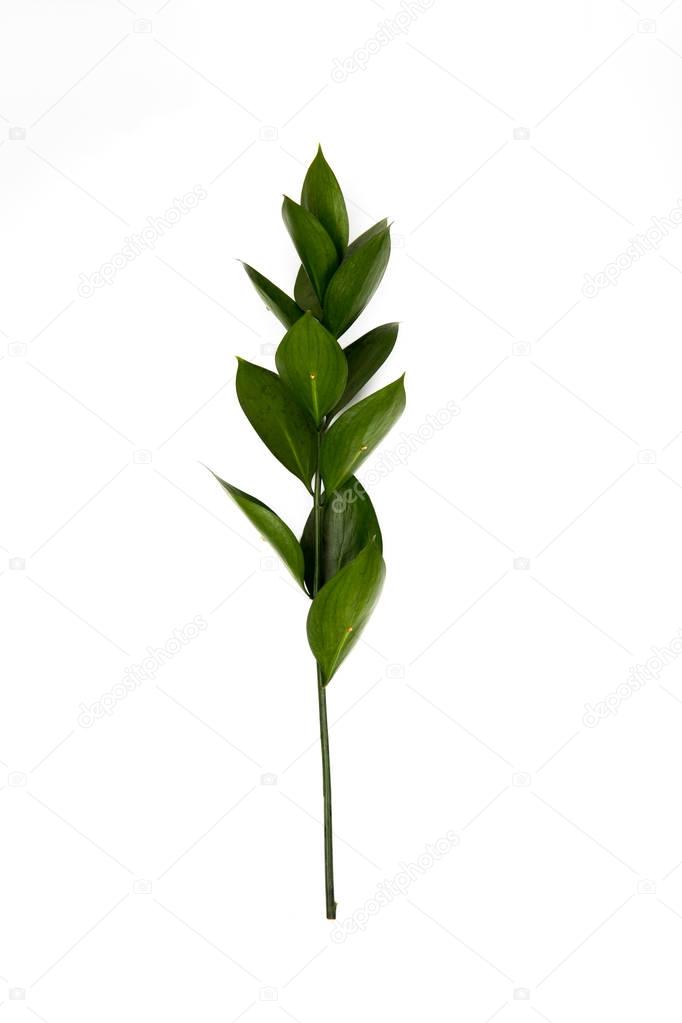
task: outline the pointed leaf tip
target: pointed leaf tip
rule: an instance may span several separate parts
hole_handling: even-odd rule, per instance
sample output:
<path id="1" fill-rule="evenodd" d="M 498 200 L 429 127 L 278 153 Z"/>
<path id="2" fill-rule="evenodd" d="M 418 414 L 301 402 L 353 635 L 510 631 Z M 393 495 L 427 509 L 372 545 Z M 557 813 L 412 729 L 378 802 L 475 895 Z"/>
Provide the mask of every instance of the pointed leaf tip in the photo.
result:
<path id="1" fill-rule="evenodd" d="M 292 531 L 276 513 L 261 501 L 225 481 L 209 469 L 213 476 L 240 508 L 245 515 L 277 552 L 301 587 L 304 588 L 304 558 L 302 548 Z"/>
<path id="2" fill-rule="evenodd" d="M 385 436 L 400 416 L 405 406 L 405 394 L 403 376 L 358 402 L 339 417 L 324 436 L 321 457 L 321 468 L 325 486 L 329 490 L 336 490 L 353 474 Z"/>
<path id="3" fill-rule="evenodd" d="M 266 306 L 288 329 L 301 316 L 303 311 L 290 296 L 248 264 L 240 260 L 247 275 Z"/>
<path id="4" fill-rule="evenodd" d="M 348 244 L 349 230 L 348 216 L 344 197 L 337 178 L 324 156 L 321 145 L 319 143 L 317 152 L 307 171 L 302 187 L 301 204 L 315 216 L 323 226 L 335 245 L 339 258 L 343 257 Z"/>
<path id="5" fill-rule="evenodd" d="M 348 364 L 348 376 L 345 390 L 340 400 L 331 412 L 333 416 L 350 402 L 374 375 L 390 355 L 396 343 L 399 327 L 397 321 L 376 327 L 343 349 Z"/>
<path id="6" fill-rule="evenodd" d="M 391 248 L 390 229 L 386 226 L 380 227 L 376 225 L 378 229 L 372 234 L 373 229 L 366 233 L 367 239 L 356 247 L 349 247 L 346 257 L 331 279 L 324 300 L 325 324 L 338 338 L 346 331 L 363 311 L 381 282 L 389 260 Z"/>
<path id="7" fill-rule="evenodd" d="M 339 256 L 334 242 L 321 222 L 312 212 L 285 196 L 282 205 L 282 216 L 288 231 L 319 300 L 322 300 L 328 284 L 339 263 Z"/>

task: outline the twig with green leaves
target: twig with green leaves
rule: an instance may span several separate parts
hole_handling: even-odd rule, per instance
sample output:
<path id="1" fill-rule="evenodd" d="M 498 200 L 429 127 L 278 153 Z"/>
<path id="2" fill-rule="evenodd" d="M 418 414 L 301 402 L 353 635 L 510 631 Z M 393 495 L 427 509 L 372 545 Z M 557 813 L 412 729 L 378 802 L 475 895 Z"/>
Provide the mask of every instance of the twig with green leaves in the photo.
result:
<path id="1" fill-rule="evenodd" d="M 300 204 L 284 197 L 282 216 L 302 264 L 296 277 L 293 299 L 256 270 L 245 264 L 245 270 L 262 299 L 287 330 L 275 353 L 276 373 L 240 358 L 236 380 L 237 398 L 252 427 L 275 457 L 305 485 L 314 502 L 300 540 L 271 508 L 216 476 L 219 482 L 278 553 L 312 602 L 307 619 L 307 640 L 316 659 L 323 783 L 326 918 L 335 919 L 331 782 L 326 687 L 358 639 L 378 599 L 385 573 L 381 535 L 375 511 L 355 472 L 397 420 L 406 405 L 403 377 L 347 407 L 390 355 L 397 339 L 398 323 L 377 326 L 343 349 L 338 341 L 365 309 L 384 275 L 390 253 L 390 228 L 385 218 L 349 244 L 348 216 L 342 191 L 320 148 L 305 175 Z"/>

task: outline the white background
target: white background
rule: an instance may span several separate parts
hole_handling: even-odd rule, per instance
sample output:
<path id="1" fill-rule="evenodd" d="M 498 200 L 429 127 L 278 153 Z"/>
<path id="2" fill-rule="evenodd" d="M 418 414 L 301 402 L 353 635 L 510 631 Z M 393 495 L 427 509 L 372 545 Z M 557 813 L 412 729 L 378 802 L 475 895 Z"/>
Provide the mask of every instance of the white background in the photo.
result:
<path id="1" fill-rule="evenodd" d="M 682 230 L 671 227 L 610 285 L 589 298 L 582 286 L 681 202 L 682 3 L 647 0 L 486 0 L 404 8 L 386 1 L 220 3 L 216 0 L 3 0 L 0 39 L 0 313 L 2 697 L 0 1021 L 222 1021 L 421 1019 L 527 1021 L 680 1020 L 679 965 L 682 948 L 682 664 L 672 653 L 637 691 L 621 686 L 682 628 L 682 427 L 680 325 Z M 384 320 L 402 320 L 399 342 L 381 383 L 407 369 L 408 409 L 380 454 L 413 451 L 371 491 L 384 531 L 389 577 L 372 625 L 330 687 L 339 921 L 358 920 L 380 884 L 401 878 L 403 891 L 342 943 L 324 917 L 315 677 L 303 630 L 307 602 L 199 463 L 268 501 L 298 530 L 308 513 L 306 492 L 266 451 L 241 414 L 233 392 L 235 353 L 268 366 L 281 332 L 234 260 L 242 257 L 289 289 L 297 265 L 279 215 L 282 191 L 295 197 L 319 140 L 347 193 L 354 235 L 384 215 L 394 218 L 394 256 L 379 294 L 347 339 Z M 199 614 L 208 626 L 90 728 L 78 717 Z M 207 196 L 88 298 L 77 288 L 196 185 Z M 457 845 L 424 872 L 400 873 L 451 830 Z M 461 413 L 424 443 L 408 439 L 451 401 Z M 585 719 L 585 703 L 611 713 Z"/>

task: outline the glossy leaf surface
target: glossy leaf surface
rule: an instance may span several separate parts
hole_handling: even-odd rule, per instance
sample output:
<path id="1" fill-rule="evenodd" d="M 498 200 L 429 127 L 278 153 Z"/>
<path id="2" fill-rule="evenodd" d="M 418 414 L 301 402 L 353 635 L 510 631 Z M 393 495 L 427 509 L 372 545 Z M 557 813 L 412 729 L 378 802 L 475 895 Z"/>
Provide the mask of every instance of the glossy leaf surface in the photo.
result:
<path id="1" fill-rule="evenodd" d="M 332 277 L 323 301 L 326 327 L 339 338 L 362 312 L 376 290 L 384 274 L 390 255 L 390 231 L 387 227 L 359 246 L 341 265 Z"/>
<path id="2" fill-rule="evenodd" d="M 345 254 L 345 258 L 349 258 L 354 252 L 372 238 L 388 228 L 388 218 L 383 218 L 360 235 L 349 244 Z"/>
<path id="3" fill-rule="evenodd" d="M 275 373 L 239 358 L 239 365 L 236 378 L 236 386 L 239 403 L 254 429 L 276 458 L 310 489 L 310 482 L 315 470 L 317 442 L 317 432 L 310 416 L 298 403 L 284 383 Z"/>
<path id="4" fill-rule="evenodd" d="M 401 378 L 363 399 L 342 414 L 330 428 L 323 438 L 321 457 L 321 466 L 325 487 L 329 491 L 337 490 L 356 470 L 388 432 L 400 416 L 405 406 L 404 377 Z"/>
<path id="5" fill-rule="evenodd" d="M 347 360 L 348 372 L 346 387 L 342 397 L 332 411 L 332 415 L 348 404 L 377 371 L 392 352 L 397 338 L 399 323 L 388 323 L 375 328 L 342 350 Z"/>
<path id="6" fill-rule="evenodd" d="M 305 311 L 311 311 L 317 319 L 322 320 L 323 316 L 322 308 L 306 272 L 305 268 L 301 264 L 296 279 L 294 289 L 294 295 L 296 302 L 301 309 Z"/>
<path id="7" fill-rule="evenodd" d="M 309 645 L 322 671 L 324 684 L 328 684 L 335 672 L 358 640 L 371 614 L 380 593 L 385 574 L 385 566 L 381 552 L 375 542 L 370 542 L 356 558 L 344 566 L 329 582 L 325 584 L 313 600 L 307 619 L 307 630 Z"/>
<path id="8" fill-rule="evenodd" d="M 282 379 L 298 400 L 310 412 L 316 425 L 320 424 L 323 417 L 337 402 L 345 389 L 348 371 L 345 355 L 338 342 L 309 311 L 285 334 L 277 349 L 276 356 L 277 369 Z"/>
<path id="9" fill-rule="evenodd" d="M 320 147 L 307 172 L 302 186 L 301 204 L 319 220 L 335 244 L 339 257 L 343 256 L 348 242 L 349 226 L 346 205 L 340 186 Z"/>
<path id="10" fill-rule="evenodd" d="M 295 301 L 272 282 L 246 263 L 242 263 L 243 267 L 256 290 L 265 303 L 267 308 L 274 313 L 277 317 L 287 328 L 293 325 L 303 314 L 304 309 L 299 307 Z"/>
<path id="11" fill-rule="evenodd" d="M 304 557 L 301 545 L 288 525 L 271 509 L 258 499 L 238 489 L 212 472 L 215 478 L 266 540 L 272 545 L 287 566 L 298 583 L 303 587 L 304 567 Z"/>
<path id="12" fill-rule="evenodd" d="M 382 540 L 378 520 L 370 498 L 357 478 L 352 475 L 341 490 L 330 494 L 321 510 L 321 551 L 319 585 L 323 585 L 336 575 L 339 570 L 356 557 L 374 537 L 381 552 Z M 312 593 L 314 574 L 314 512 L 311 512 L 303 531 L 300 543 L 303 550 L 305 565 L 305 580 L 308 591 Z"/>
<path id="13" fill-rule="evenodd" d="M 318 298 L 322 301 L 328 284 L 338 265 L 339 260 L 334 242 L 317 218 L 306 209 L 286 197 L 283 202 L 282 213 L 285 224 Z"/>

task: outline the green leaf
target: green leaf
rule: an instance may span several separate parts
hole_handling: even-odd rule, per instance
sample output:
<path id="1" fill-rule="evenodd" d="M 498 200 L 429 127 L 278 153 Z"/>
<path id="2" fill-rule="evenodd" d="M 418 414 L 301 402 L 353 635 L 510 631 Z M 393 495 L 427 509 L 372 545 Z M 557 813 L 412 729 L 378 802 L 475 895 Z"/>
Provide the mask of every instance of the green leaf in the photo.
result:
<path id="1" fill-rule="evenodd" d="M 338 342 L 309 311 L 287 332 L 279 345 L 276 354 L 276 367 L 282 379 L 298 400 L 310 412 L 317 426 L 324 416 L 338 401 L 345 388 L 348 370 L 344 353 Z"/>
<path id="2" fill-rule="evenodd" d="M 391 353 L 397 339 L 399 324 L 395 322 L 376 327 L 344 349 L 348 367 L 348 375 L 345 391 L 336 406 L 331 411 L 332 416 L 352 400 L 378 370 Z"/>
<path id="3" fill-rule="evenodd" d="M 349 244 L 346 251 L 345 258 L 349 257 L 366 242 L 388 228 L 388 218 L 383 218 L 360 235 Z"/>
<path id="4" fill-rule="evenodd" d="M 297 304 L 305 311 L 311 311 L 317 319 L 322 320 L 323 316 L 322 308 L 304 267 L 301 264 L 296 279 L 294 289 L 294 296 Z"/>
<path id="5" fill-rule="evenodd" d="M 300 406 L 284 383 L 275 373 L 239 358 L 236 380 L 237 397 L 244 412 L 261 439 L 280 462 L 303 482 L 310 491 L 310 480 L 315 470 L 317 443 L 317 434 L 314 424 L 306 411 Z"/>
<path id="6" fill-rule="evenodd" d="M 304 567 L 304 556 L 301 546 L 292 531 L 282 519 L 263 502 L 231 485 L 209 470 L 216 479 L 258 530 L 271 544 L 283 560 L 299 584 L 303 587 Z"/>
<path id="7" fill-rule="evenodd" d="M 242 262 L 243 267 L 258 293 L 265 303 L 267 308 L 274 313 L 287 329 L 302 316 L 304 310 L 298 306 L 294 300 L 273 283 L 249 265 Z"/>
<path id="8" fill-rule="evenodd" d="M 344 253 L 348 243 L 349 227 L 348 216 L 345 201 L 339 184 L 320 147 L 306 174 L 302 189 L 301 204 L 318 219 L 334 242 L 340 258 Z"/>
<path id="9" fill-rule="evenodd" d="M 321 469 L 326 489 L 330 491 L 336 490 L 348 479 L 388 432 L 400 416 L 405 406 L 404 376 L 358 402 L 340 416 L 323 437 L 321 457 Z"/>
<path id="10" fill-rule="evenodd" d="M 327 232 L 314 215 L 285 196 L 282 208 L 282 216 L 301 260 L 318 297 L 322 301 L 328 284 L 338 265 L 339 261 L 334 243 Z"/>
<path id="11" fill-rule="evenodd" d="M 323 585 L 336 575 L 341 568 L 356 557 L 369 541 L 375 538 L 380 552 L 382 548 L 382 540 L 378 520 L 370 498 L 356 477 L 350 476 L 343 489 L 330 494 L 321 510 L 321 555 L 319 585 Z M 312 594 L 314 574 L 314 511 L 310 512 L 300 541 L 305 561 L 305 583 Z"/>
<path id="12" fill-rule="evenodd" d="M 390 229 L 386 227 L 361 245 L 344 261 L 331 279 L 323 301 L 325 316 L 324 323 L 337 337 L 341 336 L 362 312 L 376 290 L 384 274 L 390 255 Z"/>
<path id="13" fill-rule="evenodd" d="M 372 612 L 381 590 L 385 574 L 385 564 L 376 542 L 370 542 L 356 558 L 348 563 L 321 589 L 313 600 L 307 619 L 307 634 L 310 647 L 322 671 L 324 685 L 328 684 L 335 672 L 357 641 Z"/>

